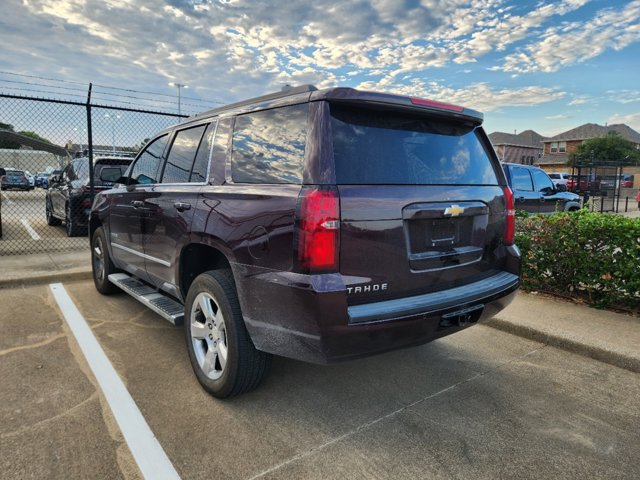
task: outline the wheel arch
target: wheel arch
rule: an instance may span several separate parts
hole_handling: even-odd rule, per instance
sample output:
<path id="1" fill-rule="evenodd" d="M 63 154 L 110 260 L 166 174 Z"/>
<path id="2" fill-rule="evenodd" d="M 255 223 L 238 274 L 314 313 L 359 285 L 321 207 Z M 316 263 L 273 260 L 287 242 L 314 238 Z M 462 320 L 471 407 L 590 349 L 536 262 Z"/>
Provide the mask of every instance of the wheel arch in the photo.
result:
<path id="1" fill-rule="evenodd" d="M 179 270 L 178 275 L 180 292 L 185 299 L 189 289 L 194 279 L 199 275 L 207 271 L 226 268 L 231 268 L 230 262 L 226 254 L 220 249 L 209 244 L 201 243 L 192 243 L 185 246 L 182 250 L 180 255 Z"/>

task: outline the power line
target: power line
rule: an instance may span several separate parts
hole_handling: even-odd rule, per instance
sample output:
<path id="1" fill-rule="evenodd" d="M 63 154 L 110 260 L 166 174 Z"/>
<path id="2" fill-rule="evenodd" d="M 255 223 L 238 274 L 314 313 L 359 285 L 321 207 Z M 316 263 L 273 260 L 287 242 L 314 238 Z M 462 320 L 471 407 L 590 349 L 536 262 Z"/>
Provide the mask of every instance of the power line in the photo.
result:
<path id="1" fill-rule="evenodd" d="M 23 77 L 56 82 L 87 86 L 87 83 L 53 78 L 34 75 L 22 74 L 4 71 L 0 71 L 1 74 Z M 95 87 L 106 88 L 106 89 L 117 90 L 133 93 L 139 93 L 149 95 L 169 97 L 174 97 L 172 95 L 154 92 L 143 91 L 137 90 L 98 84 L 94 84 Z M 184 99 L 205 103 L 210 103 L 223 105 L 226 103 L 215 100 L 204 100 L 193 97 L 183 97 Z M 64 87 L 49 86 L 55 88 L 62 88 Z"/>

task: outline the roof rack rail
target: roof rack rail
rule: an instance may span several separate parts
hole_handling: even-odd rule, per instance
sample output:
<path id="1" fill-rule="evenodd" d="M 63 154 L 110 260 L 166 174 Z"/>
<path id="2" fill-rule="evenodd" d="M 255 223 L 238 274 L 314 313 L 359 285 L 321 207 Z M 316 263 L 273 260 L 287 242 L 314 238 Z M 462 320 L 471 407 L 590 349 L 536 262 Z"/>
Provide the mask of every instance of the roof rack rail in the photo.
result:
<path id="1" fill-rule="evenodd" d="M 295 87 L 286 86 L 280 91 L 276 92 L 226 105 L 191 116 L 186 120 L 198 118 L 202 116 L 209 115 L 219 112 L 255 103 L 259 103 L 280 98 L 302 93 L 315 91 L 318 89 L 313 85 L 309 84 L 305 84 Z"/>

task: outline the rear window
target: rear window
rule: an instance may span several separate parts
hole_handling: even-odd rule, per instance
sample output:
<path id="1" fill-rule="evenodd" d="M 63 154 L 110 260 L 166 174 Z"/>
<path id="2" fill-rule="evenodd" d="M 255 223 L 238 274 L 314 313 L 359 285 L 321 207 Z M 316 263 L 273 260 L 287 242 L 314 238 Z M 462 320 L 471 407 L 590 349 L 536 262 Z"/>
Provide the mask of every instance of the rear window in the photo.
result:
<path id="1" fill-rule="evenodd" d="M 302 104 L 241 115 L 236 118 L 233 136 L 232 163 L 232 177 L 234 182 L 245 183 L 276 184 L 288 183 L 301 184 L 302 180 L 307 124 L 308 105 Z"/>
<path id="2" fill-rule="evenodd" d="M 333 145 L 337 184 L 395 184 L 498 185 L 498 179 L 490 158 L 473 127 L 450 122 L 440 119 L 390 111 L 377 111 L 337 105 L 331 105 Z"/>

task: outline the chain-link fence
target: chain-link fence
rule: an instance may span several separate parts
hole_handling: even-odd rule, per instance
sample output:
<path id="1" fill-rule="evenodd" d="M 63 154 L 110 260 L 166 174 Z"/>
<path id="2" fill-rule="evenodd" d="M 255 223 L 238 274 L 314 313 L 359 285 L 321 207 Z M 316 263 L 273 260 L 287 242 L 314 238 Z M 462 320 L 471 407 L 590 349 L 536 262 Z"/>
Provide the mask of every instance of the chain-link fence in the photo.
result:
<path id="1" fill-rule="evenodd" d="M 94 192 L 110 187 L 122 174 L 140 149 L 153 134 L 183 119 L 176 114 L 85 103 L 0 94 L 0 256 L 77 250 L 87 248 L 87 220 Z"/>

